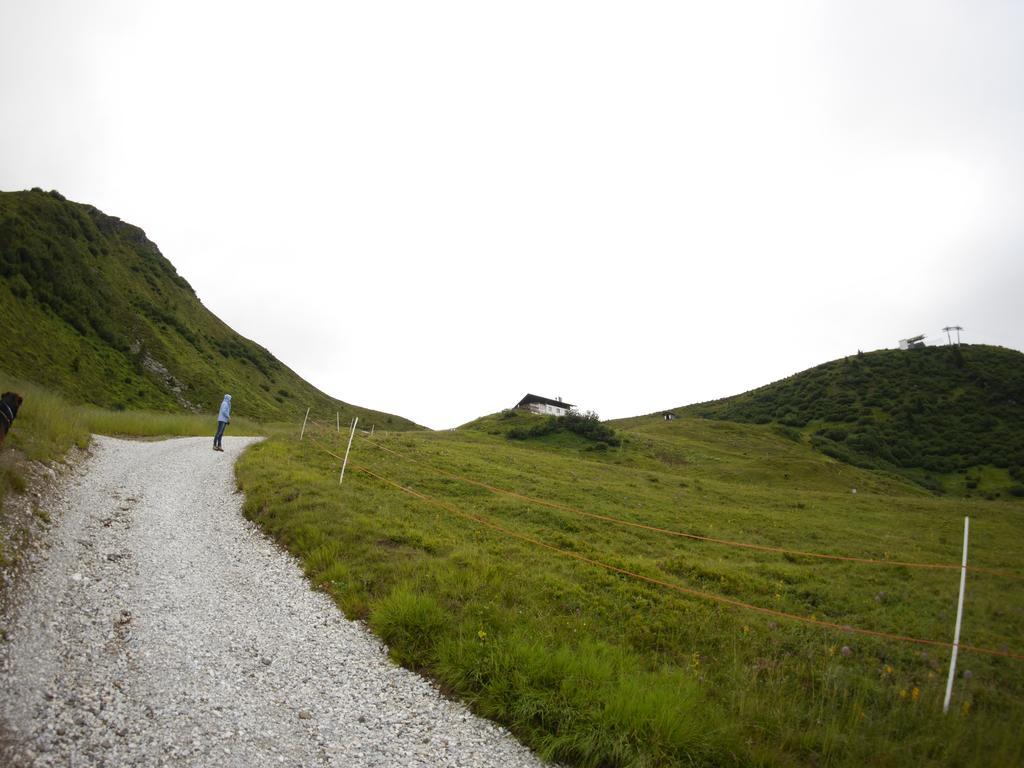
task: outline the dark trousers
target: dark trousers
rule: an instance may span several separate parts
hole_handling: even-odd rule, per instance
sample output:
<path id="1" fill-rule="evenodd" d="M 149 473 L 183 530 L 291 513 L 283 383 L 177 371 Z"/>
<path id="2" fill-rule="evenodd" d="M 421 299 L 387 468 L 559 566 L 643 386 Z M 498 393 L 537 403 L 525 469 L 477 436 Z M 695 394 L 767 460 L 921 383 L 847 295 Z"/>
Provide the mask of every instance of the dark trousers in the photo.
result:
<path id="1" fill-rule="evenodd" d="M 221 439 L 224 433 L 227 423 L 228 422 L 222 421 L 218 421 L 218 425 L 216 433 L 214 439 L 214 447 L 221 447 Z"/>

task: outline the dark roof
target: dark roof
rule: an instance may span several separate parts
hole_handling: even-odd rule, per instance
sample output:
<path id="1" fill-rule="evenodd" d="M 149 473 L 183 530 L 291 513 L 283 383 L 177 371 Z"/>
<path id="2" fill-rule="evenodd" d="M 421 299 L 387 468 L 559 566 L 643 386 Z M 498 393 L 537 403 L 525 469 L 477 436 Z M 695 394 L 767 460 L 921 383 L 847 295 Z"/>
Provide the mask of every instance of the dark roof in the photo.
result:
<path id="1" fill-rule="evenodd" d="M 527 394 L 517 405 L 516 407 L 524 406 L 532 403 L 545 404 L 570 409 L 575 407 L 571 404 L 560 401 L 531 394 Z"/>

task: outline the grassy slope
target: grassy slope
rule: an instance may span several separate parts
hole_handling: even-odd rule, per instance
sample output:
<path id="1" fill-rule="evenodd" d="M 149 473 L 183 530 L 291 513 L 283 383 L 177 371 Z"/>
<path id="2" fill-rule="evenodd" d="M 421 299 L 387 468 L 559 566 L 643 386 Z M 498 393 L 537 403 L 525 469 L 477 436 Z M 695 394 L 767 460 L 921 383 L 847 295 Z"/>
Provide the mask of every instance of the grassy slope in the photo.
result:
<path id="1" fill-rule="evenodd" d="M 318 391 L 258 345 L 236 334 L 201 304 L 190 287 L 141 230 L 88 206 L 64 200 L 57 193 L 32 192 L 0 193 L 0 334 L 5 338 L 3 368 L 11 374 L 56 390 L 72 400 L 110 408 L 215 411 L 225 391 L 233 393 L 234 413 L 266 421 L 297 421 L 308 406 L 331 416 L 340 409 L 344 421 L 357 414 L 365 422 L 400 429 L 416 426 L 400 417 L 346 404 Z"/>
<path id="2" fill-rule="evenodd" d="M 351 616 L 366 616 L 400 662 L 427 672 L 482 713 L 506 723 L 542 754 L 578 765 L 1012 765 L 1024 759 L 1024 739 L 1016 725 L 1024 716 L 1024 663 L 964 653 L 960 664 L 972 677 L 957 681 L 951 716 L 940 714 L 948 650 L 857 637 L 719 606 L 565 558 L 409 496 L 351 467 L 342 488 L 336 482 L 337 461 L 311 441 L 274 439 L 247 453 L 237 469 L 250 516 L 301 558 L 311 578 Z M 891 559 L 958 562 L 963 515 L 973 515 L 971 563 L 1012 571 L 1017 579 L 970 575 L 963 642 L 1020 651 L 1024 627 L 1024 536 L 1019 503 L 935 498 L 900 476 L 861 469 L 834 460 L 766 427 L 685 417 L 669 424 L 657 418 L 632 420 L 621 448 L 594 450 L 594 443 L 566 433 L 518 442 L 503 437 L 498 414 L 454 432 L 391 434 L 355 442 L 353 461 L 413 489 L 557 547 L 670 582 L 761 605 L 866 628 L 948 640 L 955 610 L 957 573 L 820 561 L 730 548 L 615 525 L 499 496 L 386 453 L 370 444 L 377 441 L 434 467 L 585 510 L 699 534 L 795 548 Z M 317 438 L 336 451 L 340 441 L 327 430 Z"/>
<path id="3" fill-rule="evenodd" d="M 677 410 L 705 417 L 749 423 L 773 423 L 796 430 L 818 450 L 851 464 L 895 470 L 934 490 L 945 490 L 964 495 L 1003 495 L 1024 483 L 1024 354 L 1015 350 L 982 345 L 965 345 L 961 348 L 936 347 L 910 351 L 882 350 L 833 361 L 741 395 Z"/>

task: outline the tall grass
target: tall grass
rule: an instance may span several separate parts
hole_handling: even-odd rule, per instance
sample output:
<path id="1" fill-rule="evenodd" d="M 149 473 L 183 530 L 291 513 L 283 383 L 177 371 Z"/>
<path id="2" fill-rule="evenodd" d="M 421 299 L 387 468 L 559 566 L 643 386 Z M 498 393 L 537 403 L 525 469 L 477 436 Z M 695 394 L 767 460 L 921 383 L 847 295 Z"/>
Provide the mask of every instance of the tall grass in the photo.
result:
<path id="1" fill-rule="evenodd" d="M 73 445 L 84 449 L 89 443 L 90 432 L 83 415 L 83 409 L 70 403 L 52 391 L 27 381 L 0 372 L 0 391 L 13 391 L 25 398 L 5 442 L 5 448 L 12 447 L 19 449 L 31 460 L 47 461 L 61 458 Z"/>
<path id="2" fill-rule="evenodd" d="M 46 461 L 61 459 L 73 445 L 83 449 L 88 446 L 91 434 L 133 437 L 163 437 L 205 435 L 212 436 L 216 428 L 216 415 L 104 409 L 93 406 L 73 404 L 53 391 L 22 379 L 0 372 L 0 391 L 13 391 L 25 398 L 4 446 L 19 449 L 31 460 Z M 227 434 L 250 435 L 279 431 L 282 427 L 267 427 L 249 419 L 237 418 L 231 421 Z"/>
<path id="3" fill-rule="evenodd" d="M 214 433 L 217 423 L 216 414 L 188 414 L 145 411 L 115 411 L 86 406 L 81 408 L 81 416 L 88 430 L 93 433 L 116 436 L 160 437 L 205 435 Z M 242 416 L 231 420 L 227 434 L 244 435 L 264 434 L 264 426 Z"/>

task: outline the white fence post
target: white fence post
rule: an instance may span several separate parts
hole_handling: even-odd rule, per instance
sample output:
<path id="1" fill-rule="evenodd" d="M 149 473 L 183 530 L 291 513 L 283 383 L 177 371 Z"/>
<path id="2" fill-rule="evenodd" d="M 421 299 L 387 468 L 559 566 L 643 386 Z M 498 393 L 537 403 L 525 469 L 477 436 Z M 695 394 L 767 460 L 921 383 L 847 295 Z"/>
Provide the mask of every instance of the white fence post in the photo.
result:
<path id="1" fill-rule="evenodd" d="M 300 432 L 300 442 L 303 438 L 305 429 L 311 407 L 308 407 L 305 415 L 301 431 Z"/>
<path id="2" fill-rule="evenodd" d="M 342 484 L 349 454 L 354 436 L 358 420 L 357 416 L 353 421 L 349 439 L 339 479 L 339 485 Z"/>
<path id="3" fill-rule="evenodd" d="M 371 429 L 370 436 L 372 437 L 374 433 L 375 428 L 375 424 L 373 425 L 371 425 Z"/>
<path id="4" fill-rule="evenodd" d="M 340 412 L 336 412 L 337 431 L 340 435 Z"/>
<path id="5" fill-rule="evenodd" d="M 944 713 L 948 712 L 950 703 L 953 683 L 955 676 L 963 609 L 968 549 L 969 518 L 965 515 L 962 562 L 959 595 L 952 652 L 943 708 Z"/>

